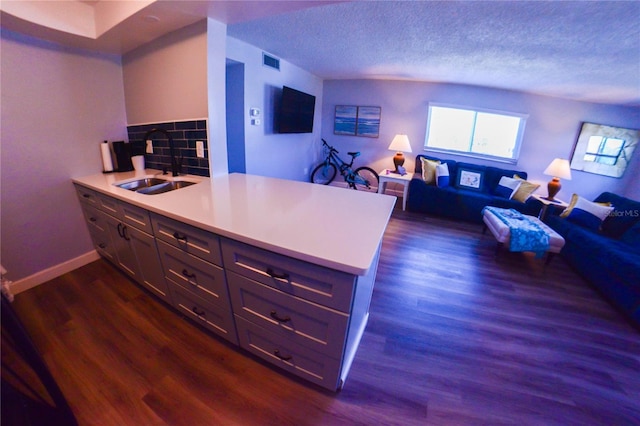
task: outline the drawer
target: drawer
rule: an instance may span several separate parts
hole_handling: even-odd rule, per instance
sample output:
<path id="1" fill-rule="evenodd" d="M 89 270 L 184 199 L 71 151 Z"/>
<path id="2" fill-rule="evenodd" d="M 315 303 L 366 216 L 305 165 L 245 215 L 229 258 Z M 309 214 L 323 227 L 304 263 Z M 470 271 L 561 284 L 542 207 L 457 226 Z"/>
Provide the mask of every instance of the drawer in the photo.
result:
<path id="1" fill-rule="evenodd" d="M 153 235 L 153 231 L 149 212 L 145 209 L 123 202 L 118 202 L 119 219 L 126 224 L 134 227 L 150 235 Z"/>
<path id="2" fill-rule="evenodd" d="M 156 214 L 151 214 L 155 237 L 188 253 L 220 266 L 222 266 L 222 258 L 220 248 L 220 241 L 218 236 L 209 232 L 194 227 Z"/>
<path id="3" fill-rule="evenodd" d="M 226 284 L 224 271 L 219 267 L 204 261 L 180 250 L 162 241 L 158 241 L 157 244 L 165 276 L 169 279 L 178 284 L 187 290 L 199 296 L 208 302 L 217 305 L 229 307 L 228 296 L 228 292 Z"/>
<path id="4" fill-rule="evenodd" d="M 285 370 L 328 389 L 335 391 L 340 387 L 338 383 L 341 365 L 339 360 L 315 352 L 303 346 L 298 345 L 283 337 L 268 331 L 236 315 L 236 324 L 240 346 L 257 356 Z"/>
<path id="5" fill-rule="evenodd" d="M 105 214 L 96 208 L 90 205 L 84 205 L 82 210 L 90 231 L 103 232 L 108 232 L 108 225 L 105 216 Z"/>
<path id="6" fill-rule="evenodd" d="M 247 277 L 290 294 L 345 312 L 350 311 L 356 277 L 350 274 L 330 269 L 277 254 L 232 240 L 224 238 L 221 242 L 225 269 Z"/>
<path id="7" fill-rule="evenodd" d="M 275 334 L 282 335 L 296 343 L 338 359 L 342 357 L 349 315 L 296 297 L 238 275 L 230 271 L 227 275 L 229 282 L 229 290 L 234 314 L 250 321 Z"/>
<path id="8" fill-rule="evenodd" d="M 101 210 L 110 215 L 119 219 L 120 219 L 120 212 L 117 200 L 111 197 L 102 194 L 98 194 L 97 199 L 98 197 L 98 206 Z"/>
<path id="9" fill-rule="evenodd" d="M 75 188 L 78 195 L 80 201 L 85 205 L 90 205 L 96 207 L 99 205 L 97 193 L 94 191 L 79 185 L 75 185 Z"/>
<path id="10" fill-rule="evenodd" d="M 98 253 L 108 260 L 117 265 L 117 260 L 115 257 L 115 249 L 111 240 L 108 230 L 101 231 L 90 227 L 89 229 L 91 238 L 95 248 Z"/>
<path id="11" fill-rule="evenodd" d="M 174 306 L 183 314 L 192 320 L 218 335 L 237 345 L 238 343 L 233 317 L 229 307 L 225 308 L 211 305 L 197 296 L 192 294 L 178 285 L 169 281 Z"/>

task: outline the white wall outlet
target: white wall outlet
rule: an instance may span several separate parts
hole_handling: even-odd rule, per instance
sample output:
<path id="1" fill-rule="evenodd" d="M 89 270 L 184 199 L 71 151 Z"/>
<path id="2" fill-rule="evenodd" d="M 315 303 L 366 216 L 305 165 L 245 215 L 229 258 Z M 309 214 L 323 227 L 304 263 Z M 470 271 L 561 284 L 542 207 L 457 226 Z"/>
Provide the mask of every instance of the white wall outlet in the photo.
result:
<path id="1" fill-rule="evenodd" d="M 204 158 L 204 145 L 203 141 L 196 141 L 196 153 L 198 158 Z"/>
<path id="2" fill-rule="evenodd" d="M 256 118 L 255 118 L 251 120 L 251 124 L 255 126 L 259 126 L 261 124 L 261 120 Z"/>
<path id="3" fill-rule="evenodd" d="M 253 107 L 251 108 L 250 109 L 250 116 L 253 117 L 259 117 L 261 112 L 259 108 Z"/>
<path id="4" fill-rule="evenodd" d="M 146 153 L 151 154 L 153 154 L 153 144 L 152 140 L 146 140 Z"/>

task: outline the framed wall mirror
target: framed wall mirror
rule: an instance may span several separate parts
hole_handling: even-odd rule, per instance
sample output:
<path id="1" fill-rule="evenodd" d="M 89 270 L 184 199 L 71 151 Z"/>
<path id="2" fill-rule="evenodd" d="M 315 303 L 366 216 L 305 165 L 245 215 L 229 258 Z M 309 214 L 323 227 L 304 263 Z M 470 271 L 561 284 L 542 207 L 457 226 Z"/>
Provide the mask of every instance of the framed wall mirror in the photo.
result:
<path id="1" fill-rule="evenodd" d="M 571 162 L 571 169 L 618 178 L 622 176 L 640 139 L 640 130 L 628 129 L 584 122 L 573 151 Z"/>

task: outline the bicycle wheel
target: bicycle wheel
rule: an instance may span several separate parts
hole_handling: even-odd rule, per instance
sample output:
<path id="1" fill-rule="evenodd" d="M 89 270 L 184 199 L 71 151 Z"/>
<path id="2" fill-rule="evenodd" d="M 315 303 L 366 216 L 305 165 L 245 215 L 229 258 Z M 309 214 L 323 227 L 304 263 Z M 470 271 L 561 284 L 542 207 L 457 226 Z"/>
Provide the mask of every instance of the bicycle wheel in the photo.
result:
<path id="1" fill-rule="evenodd" d="M 311 175 L 311 182 L 318 184 L 327 185 L 333 181 L 336 175 L 337 171 L 336 166 L 331 163 L 327 164 L 323 163 L 316 167 L 313 171 Z"/>
<path id="2" fill-rule="evenodd" d="M 379 178 L 377 173 L 372 169 L 368 167 L 360 167 L 354 171 L 355 179 L 355 189 L 364 191 L 373 192 L 377 192 L 379 184 Z"/>

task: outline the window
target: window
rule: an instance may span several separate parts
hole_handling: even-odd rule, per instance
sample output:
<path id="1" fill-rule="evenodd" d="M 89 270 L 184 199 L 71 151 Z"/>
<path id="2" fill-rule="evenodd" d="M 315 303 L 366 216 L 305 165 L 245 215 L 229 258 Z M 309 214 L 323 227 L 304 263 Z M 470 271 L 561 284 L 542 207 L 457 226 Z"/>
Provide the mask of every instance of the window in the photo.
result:
<path id="1" fill-rule="evenodd" d="M 518 158 L 520 146 L 526 120 L 526 115 L 514 113 L 485 110 L 477 110 L 461 107 L 454 107 L 435 104 L 429 104 L 427 131 L 425 139 L 425 149 L 430 150 L 491 159 L 501 161 L 516 163 Z"/>
<path id="2" fill-rule="evenodd" d="M 604 136 L 591 136 L 589 139 L 586 152 L 584 156 L 585 161 L 610 165 L 616 165 L 623 149 L 625 145 L 625 140 L 617 138 L 612 138 Z"/>

